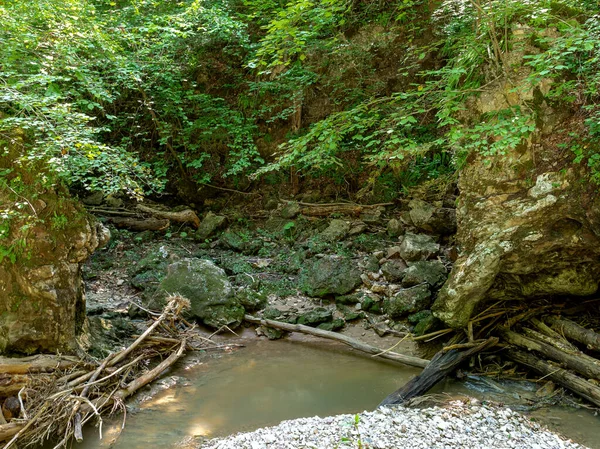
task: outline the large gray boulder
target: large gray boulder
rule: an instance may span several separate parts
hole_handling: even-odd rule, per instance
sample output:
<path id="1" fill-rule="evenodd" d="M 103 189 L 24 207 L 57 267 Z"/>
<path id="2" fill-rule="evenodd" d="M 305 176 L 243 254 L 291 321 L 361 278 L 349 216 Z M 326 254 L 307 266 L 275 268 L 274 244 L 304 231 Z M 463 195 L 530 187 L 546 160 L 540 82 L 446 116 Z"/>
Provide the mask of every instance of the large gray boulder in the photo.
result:
<path id="1" fill-rule="evenodd" d="M 191 305 L 191 315 L 199 319 L 205 324 L 216 329 L 226 325 L 233 328 L 241 324 L 244 314 L 244 308 L 234 295 L 232 287 L 224 270 L 208 260 L 188 258 L 176 262 L 168 266 L 168 273 L 161 283 L 161 290 L 168 294 L 180 294 L 189 300 Z"/>
<path id="2" fill-rule="evenodd" d="M 415 199 L 409 202 L 409 215 L 413 223 L 418 229 L 423 231 L 441 235 L 447 235 L 455 233 L 457 226 L 455 209 L 452 208 L 438 207 L 422 200 Z"/>
<path id="3" fill-rule="evenodd" d="M 458 241 L 462 251 L 434 306 L 434 314 L 452 327 L 464 327 L 481 300 L 528 299 L 569 295 L 583 297 L 597 293 L 600 279 L 600 196 L 587 194 L 585 185 L 579 181 L 585 176 L 580 169 L 573 168 L 560 172 L 548 172 L 538 175 L 533 186 L 528 183 L 526 174 L 531 170 L 519 173 L 514 167 L 526 167 L 533 156 L 529 150 L 499 158 L 492 165 L 479 161 L 473 163 L 463 171 L 459 184 L 461 188 Z"/>
<path id="4" fill-rule="evenodd" d="M 360 272 L 354 262 L 349 258 L 337 256 L 328 256 L 315 260 L 307 261 L 300 273 L 299 282 L 301 290 L 309 296 L 318 297 L 323 297 L 329 295 L 343 295 L 351 291 L 361 284 Z"/>

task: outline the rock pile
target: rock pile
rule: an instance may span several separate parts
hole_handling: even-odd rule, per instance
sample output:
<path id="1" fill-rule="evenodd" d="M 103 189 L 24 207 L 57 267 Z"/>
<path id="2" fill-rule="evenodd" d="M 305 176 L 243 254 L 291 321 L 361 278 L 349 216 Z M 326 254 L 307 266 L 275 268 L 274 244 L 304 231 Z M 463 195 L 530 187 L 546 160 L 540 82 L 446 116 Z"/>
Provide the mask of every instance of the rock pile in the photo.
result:
<path id="1" fill-rule="evenodd" d="M 316 417 L 285 421 L 274 427 L 259 429 L 253 432 L 237 434 L 223 439 L 208 441 L 200 449 L 297 449 L 304 448 L 327 449 L 335 448 L 344 449 L 360 447 L 376 449 L 445 449 L 449 448 L 458 449 L 509 449 L 576 449 L 584 447 L 557 435 L 517 413 L 505 408 L 455 401 L 442 408 L 413 409 L 407 408 L 384 408 L 355 415 L 340 415 L 323 418 Z"/>

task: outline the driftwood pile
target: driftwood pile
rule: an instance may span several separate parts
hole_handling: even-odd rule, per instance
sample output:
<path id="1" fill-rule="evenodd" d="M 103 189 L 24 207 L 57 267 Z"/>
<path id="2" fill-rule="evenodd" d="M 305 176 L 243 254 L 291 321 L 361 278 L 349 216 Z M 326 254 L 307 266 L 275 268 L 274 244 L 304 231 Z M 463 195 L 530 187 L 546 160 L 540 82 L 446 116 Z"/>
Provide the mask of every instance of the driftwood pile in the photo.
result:
<path id="1" fill-rule="evenodd" d="M 580 350 L 576 344 L 580 344 L 585 349 L 598 352 L 600 335 L 573 322 L 550 314 L 541 320 L 532 319 L 522 324 L 519 332 L 500 327 L 498 331 L 505 341 L 512 346 L 504 352 L 508 357 L 520 364 L 528 367 L 552 381 L 568 389 L 592 403 L 600 408 L 600 360 Z"/>
<path id="2" fill-rule="evenodd" d="M 498 303 L 485 310 L 469 324 L 468 332 L 471 338 L 494 335 L 500 338 L 502 356 L 541 375 L 541 379 L 550 380 L 585 399 L 596 406 L 600 407 L 600 358 L 600 334 L 593 331 L 559 315 L 575 314 L 588 310 L 595 310 L 597 301 L 591 301 L 572 309 L 565 309 L 564 305 L 548 302 L 507 307 L 505 303 Z M 501 375 L 506 373 L 502 366 L 494 372 L 492 367 L 486 367 L 491 375 Z"/>
<path id="3" fill-rule="evenodd" d="M 125 411 L 124 400 L 157 378 L 176 362 L 188 349 L 219 348 L 206 338 L 199 342 L 197 333 L 179 314 L 190 304 L 184 297 L 171 295 L 163 313 L 156 317 L 146 331 L 125 349 L 111 354 L 100 362 L 82 362 L 74 357 L 40 356 L 18 359 L 0 359 L 0 397 L 9 397 L 4 401 L 5 415 L 7 411 L 11 422 L 0 424 L 0 442 L 4 442 L 3 448 L 35 446 L 49 440 L 56 441 L 55 448 L 65 447 L 73 439 L 82 441 L 82 426 L 89 421 L 96 421 L 102 433 L 102 416 L 120 410 Z M 6 410 L 12 404 L 17 406 L 10 410 Z"/>

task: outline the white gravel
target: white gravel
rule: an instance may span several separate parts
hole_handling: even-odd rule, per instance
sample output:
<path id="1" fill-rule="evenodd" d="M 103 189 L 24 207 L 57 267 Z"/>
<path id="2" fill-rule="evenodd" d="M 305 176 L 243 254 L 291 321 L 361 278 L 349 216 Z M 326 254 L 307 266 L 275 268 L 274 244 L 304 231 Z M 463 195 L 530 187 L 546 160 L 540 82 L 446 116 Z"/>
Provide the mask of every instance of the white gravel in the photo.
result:
<path id="1" fill-rule="evenodd" d="M 380 409 L 355 415 L 340 415 L 323 418 L 315 417 L 284 421 L 276 426 L 204 442 L 201 449 L 399 449 L 456 449 L 460 448 L 477 449 L 497 449 L 512 448 L 535 449 L 586 448 L 563 438 L 507 408 L 484 405 L 474 402 L 452 401 L 444 406 L 425 409 L 416 409 L 400 407 Z"/>

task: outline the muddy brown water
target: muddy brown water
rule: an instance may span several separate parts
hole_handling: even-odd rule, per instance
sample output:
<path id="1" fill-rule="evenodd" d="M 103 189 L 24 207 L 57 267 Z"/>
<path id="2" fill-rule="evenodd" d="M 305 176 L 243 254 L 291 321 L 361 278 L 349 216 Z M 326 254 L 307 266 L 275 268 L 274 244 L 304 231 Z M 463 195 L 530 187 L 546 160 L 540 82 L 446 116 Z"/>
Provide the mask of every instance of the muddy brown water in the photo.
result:
<path id="1" fill-rule="evenodd" d="M 276 424 L 283 420 L 304 417 L 351 413 L 374 409 L 385 396 L 401 386 L 421 370 L 378 360 L 354 352 L 340 345 L 313 341 L 270 341 L 253 339 L 246 342 L 246 347 L 227 354 L 200 358 L 200 363 L 190 367 L 193 356 L 171 373 L 165 384 L 176 375 L 180 382 L 151 396 L 145 391 L 138 396 L 138 411 L 128 414 L 125 429 L 121 431 L 122 420 L 105 420 L 103 427 L 103 440 L 98 440 L 98 429 L 91 426 L 86 429 L 84 442 L 73 447 L 84 449 L 108 448 L 127 449 L 168 448 L 190 436 L 217 437 Z M 536 412 L 535 417 L 563 435 L 594 449 L 600 449 L 600 419 L 587 410 L 555 407 Z M 462 383 L 449 381 L 437 386 L 435 393 L 466 394 L 497 400 L 500 392 L 473 379 Z M 514 387 L 508 393 L 509 399 L 524 394 L 533 387 Z"/>

